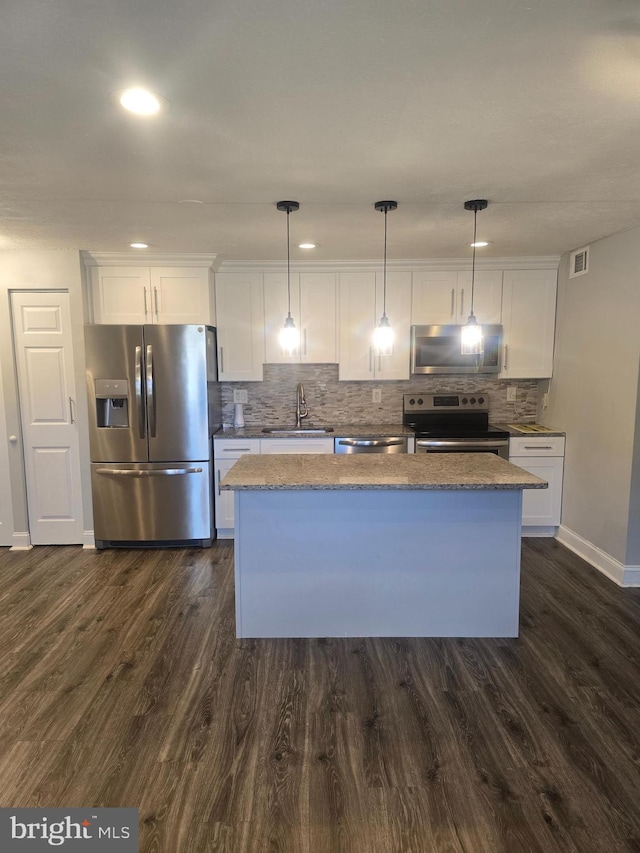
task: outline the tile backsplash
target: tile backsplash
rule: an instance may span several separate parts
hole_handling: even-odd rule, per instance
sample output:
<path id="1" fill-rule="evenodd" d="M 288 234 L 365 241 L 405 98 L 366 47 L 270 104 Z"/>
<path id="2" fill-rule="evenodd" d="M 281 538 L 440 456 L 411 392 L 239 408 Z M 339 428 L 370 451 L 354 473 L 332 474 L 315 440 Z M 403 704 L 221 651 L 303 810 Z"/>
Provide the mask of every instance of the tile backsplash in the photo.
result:
<path id="1" fill-rule="evenodd" d="M 491 422 L 535 422 L 539 380 L 502 380 L 489 376 L 415 376 L 405 381 L 338 381 L 338 366 L 334 364 L 312 364 L 297 365 L 265 364 L 263 382 L 221 382 L 224 424 L 233 424 L 233 390 L 246 389 L 249 401 L 243 406 L 246 426 L 275 425 L 293 425 L 295 420 L 296 383 L 303 382 L 310 416 L 304 421 L 305 425 L 400 424 L 402 420 L 402 395 L 406 393 L 433 393 L 438 392 L 485 393 L 489 401 Z M 517 402 L 507 402 L 507 387 L 517 388 Z M 372 403 L 373 389 L 381 389 L 381 403 Z"/>

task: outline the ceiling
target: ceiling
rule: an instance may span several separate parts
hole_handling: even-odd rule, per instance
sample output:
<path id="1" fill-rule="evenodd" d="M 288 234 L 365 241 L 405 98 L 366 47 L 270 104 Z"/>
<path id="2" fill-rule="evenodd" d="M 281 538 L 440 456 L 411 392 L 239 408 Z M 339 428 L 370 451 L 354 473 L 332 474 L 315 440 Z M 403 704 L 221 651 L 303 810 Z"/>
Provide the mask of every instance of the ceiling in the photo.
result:
<path id="1" fill-rule="evenodd" d="M 1 38 L 0 248 L 78 248 L 93 251 L 127 251 L 131 240 L 147 240 L 155 252 L 211 252 L 229 260 L 279 260 L 286 256 L 286 215 L 275 209 L 275 201 L 294 198 L 302 206 L 290 219 L 292 244 L 311 239 L 320 245 L 312 252 L 293 248 L 292 259 L 332 260 L 380 258 L 384 220 L 372 205 L 381 198 L 398 200 L 398 209 L 388 215 L 388 257 L 401 259 L 468 256 L 474 216 L 462 207 L 466 199 L 487 198 L 490 206 L 478 216 L 478 236 L 492 241 L 481 256 L 554 255 L 640 224 L 640 9 L 634 0 L 301 0 L 3 0 Z M 134 84 L 147 86 L 168 100 L 169 108 L 153 118 L 140 118 L 121 110 L 113 93 Z"/>

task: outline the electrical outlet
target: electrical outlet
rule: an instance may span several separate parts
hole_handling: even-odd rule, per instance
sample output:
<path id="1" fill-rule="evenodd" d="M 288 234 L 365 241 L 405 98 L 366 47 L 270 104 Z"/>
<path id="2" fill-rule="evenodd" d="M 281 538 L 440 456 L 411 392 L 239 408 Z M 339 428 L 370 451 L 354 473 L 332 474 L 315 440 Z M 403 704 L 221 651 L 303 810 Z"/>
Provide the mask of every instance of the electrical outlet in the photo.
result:
<path id="1" fill-rule="evenodd" d="M 507 402 L 517 402 L 517 386 L 507 386 Z"/>
<path id="2" fill-rule="evenodd" d="M 233 390 L 233 403 L 248 403 L 248 394 L 247 390 Z"/>
<path id="3" fill-rule="evenodd" d="M 382 397 L 382 393 L 380 388 L 376 388 L 372 390 L 372 402 L 375 403 L 381 403 Z"/>

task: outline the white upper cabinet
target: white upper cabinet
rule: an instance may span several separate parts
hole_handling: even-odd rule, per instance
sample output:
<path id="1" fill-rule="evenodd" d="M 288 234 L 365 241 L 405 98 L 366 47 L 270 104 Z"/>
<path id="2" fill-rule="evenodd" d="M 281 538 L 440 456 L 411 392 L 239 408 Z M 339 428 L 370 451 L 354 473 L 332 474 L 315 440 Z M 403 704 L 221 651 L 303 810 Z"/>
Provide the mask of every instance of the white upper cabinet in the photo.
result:
<path id="1" fill-rule="evenodd" d="M 373 333 L 380 320 L 383 309 L 383 273 L 365 272 L 340 273 L 339 298 L 339 380 L 397 380 L 409 378 L 409 360 L 411 297 L 411 272 L 387 272 L 386 312 L 395 335 L 392 355 L 380 356 L 375 354 L 373 343 Z"/>
<path id="2" fill-rule="evenodd" d="M 152 267 L 150 271 L 151 287 L 153 297 L 152 306 L 154 313 L 154 322 L 189 324 L 205 323 L 215 325 L 215 311 L 213 307 L 211 274 L 209 269 L 184 267 Z"/>
<path id="3" fill-rule="evenodd" d="M 151 322 L 152 313 L 149 269 L 141 267 L 90 267 L 93 321 L 98 324 L 134 324 Z"/>
<path id="4" fill-rule="evenodd" d="M 492 324 L 500 324 L 502 320 L 502 306 L 503 272 L 499 270 L 476 270 L 473 291 L 474 313 L 479 323 Z M 457 273 L 458 283 L 458 323 L 466 323 L 469 315 L 471 306 L 472 282 L 471 270 Z"/>
<path id="5" fill-rule="evenodd" d="M 263 366 L 265 359 L 264 304 L 261 274 L 256 272 L 229 272 L 216 274 L 215 279 L 216 305 L 219 357 L 219 378 L 224 381 L 259 381 L 263 379 Z"/>
<path id="6" fill-rule="evenodd" d="M 413 273 L 413 284 L 411 318 L 411 323 L 415 325 L 430 325 L 463 324 L 467 321 L 471 307 L 471 270 L 467 271 L 422 271 Z M 473 292 L 474 313 L 480 323 L 501 324 L 502 298 L 502 283 L 503 273 L 499 270 L 476 270 Z"/>
<path id="7" fill-rule="evenodd" d="M 552 376 L 556 302 L 557 274 L 555 270 L 512 270 L 504 272 L 503 299 L 503 310 L 504 342 L 501 378 L 515 379 L 526 378 L 547 378 Z"/>
<path id="8" fill-rule="evenodd" d="M 336 307 L 336 274 L 332 272 L 306 272 L 291 274 L 291 314 L 300 334 L 300 349 L 295 356 L 283 355 L 278 338 L 288 311 L 286 273 L 269 273 L 264 274 L 265 347 L 267 363 L 335 363 L 337 358 Z"/>
<path id="9" fill-rule="evenodd" d="M 215 324 L 215 316 L 212 306 L 212 291 L 209 267 L 192 267 L 92 266 L 90 270 L 93 319 L 97 324 L 169 324 L 192 323 Z"/>

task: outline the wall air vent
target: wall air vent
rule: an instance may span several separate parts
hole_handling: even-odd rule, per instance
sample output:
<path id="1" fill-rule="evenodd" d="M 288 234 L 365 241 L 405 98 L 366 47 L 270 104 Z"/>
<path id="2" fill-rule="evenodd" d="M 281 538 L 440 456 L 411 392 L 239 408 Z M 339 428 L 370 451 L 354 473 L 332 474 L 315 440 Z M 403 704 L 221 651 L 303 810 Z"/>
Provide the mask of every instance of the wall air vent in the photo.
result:
<path id="1" fill-rule="evenodd" d="M 588 273 L 589 265 L 589 247 L 584 247 L 570 253 L 570 263 L 569 278 L 573 278 Z"/>

